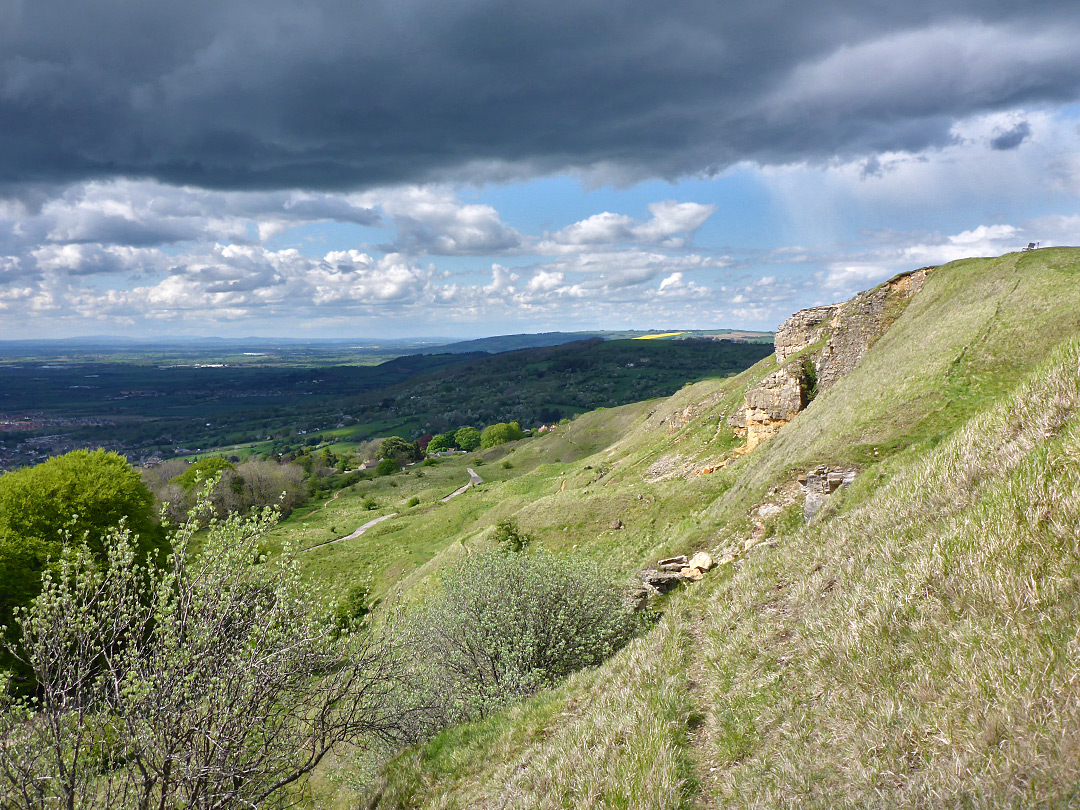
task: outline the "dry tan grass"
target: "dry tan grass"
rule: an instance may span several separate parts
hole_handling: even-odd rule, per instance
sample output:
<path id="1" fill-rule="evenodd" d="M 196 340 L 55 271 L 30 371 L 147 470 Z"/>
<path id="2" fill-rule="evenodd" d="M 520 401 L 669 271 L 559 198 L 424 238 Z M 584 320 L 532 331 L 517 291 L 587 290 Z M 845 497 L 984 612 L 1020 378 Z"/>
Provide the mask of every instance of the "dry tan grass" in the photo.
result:
<path id="1" fill-rule="evenodd" d="M 927 807 L 1074 806 L 1080 795 L 1080 544 L 1080 343 L 1074 341 L 1006 405 L 980 418 L 850 514 L 800 533 L 766 555 L 753 558 L 715 599 L 709 655 L 716 704 L 709 718 L 715 745 L 707 754 L 723 772 L 715 797 L 719 804 L 746 807 L 923 806 Z"/>
<path id="2" fill-rule="evenodd" d="M 605 667 L 573 676 L 559 689 L 484 721 L 450 730 L 396 762 L 379 788 L 379 808 L 497 808 L 504 810 L 531 808 L 653 808 L 671 810 L 684 806 L 693 792 L 686 732 L 691 705 L 687 690 L 686 668 L 691 649 L 684 621 L 666 621 L 646 638 L 638 639 Z"/>

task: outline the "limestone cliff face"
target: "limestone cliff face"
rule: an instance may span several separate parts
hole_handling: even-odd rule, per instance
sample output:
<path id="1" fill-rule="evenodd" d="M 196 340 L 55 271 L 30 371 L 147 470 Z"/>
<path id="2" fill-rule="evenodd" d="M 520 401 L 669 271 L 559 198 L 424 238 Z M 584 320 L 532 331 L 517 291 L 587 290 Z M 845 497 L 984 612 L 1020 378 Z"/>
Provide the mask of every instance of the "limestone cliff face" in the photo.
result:
<path id="1" fill-rule="evenodd" d="M 872 345 L 882 336 L 910 298 L 922 289 L 928 274 L 933 268 L 923 268 L 897 277 L 836 307 L 829 338 L 819 355 L 814 358 L 818 392 L 826 390 L 838 380 L 850 374 Z"/>
<path id="2" fill-rule="evenodd" d="M 774 340 L 775 355 L 781 364 L 790 356 L 814 344 L 830 332 L 835 325 L 836 316 L 842 305 L 829 305 L 806 309 L 795 313 L 777 329 Z"/>
<path id="3" fill-rule="evenodd" d="M 909 299 L 921 290 L 932 268 L 923 268 L 899 276 L 844 303 L 810 308 L 796 313 L 778 328 L 774 343 L 777 360 L 782 366 L 745 393 L 743 405 L 730 415 L 728 420 L 738 434 L 747 436 L 747 452 L 776 433 L 802 410 L 816 394 L 826 390 L 836 382 L 851 373 L 872 345 L 880 338 L 899 315 Z M 822 347 L 811 354 L 788 361 L 792 356 L 824 340 Z"/>
<path id="4" fill-rule="evenodd" d="M 742 405 L 729 415 L 727 420 L 737 435 L 746 437 L 745 452 L 752 450 L 759 444 L 774 435 L 806 407 L 813 395 L 814 381 L 810 372 L 811 366 L 800 361 L 793 361 L 782 366 L 765 377 L 745 393 Z"/>
<path id="5" fill-rule="evenodd" d="M 785 424 L 792 420 L 809 402 L 809 393 L 805 378 L 787 368 L 781 368 L 767 376 L 756 386 L 745 394 L 743 410 L 748 451 L 773 435 Z"/>

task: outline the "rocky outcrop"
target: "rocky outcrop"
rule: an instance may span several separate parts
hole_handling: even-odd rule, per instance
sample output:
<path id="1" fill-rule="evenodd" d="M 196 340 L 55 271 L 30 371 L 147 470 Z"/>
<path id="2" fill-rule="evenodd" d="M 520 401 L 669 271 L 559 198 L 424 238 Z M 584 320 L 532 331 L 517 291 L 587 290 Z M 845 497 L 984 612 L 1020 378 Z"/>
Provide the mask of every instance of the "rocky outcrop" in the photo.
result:
<path id="1" fill-rule="evenodd" d="M 829 305 L 810 308 L 795 313 L 777 329 L 774 339 L 774 349 L 778 362 L 784 363 L 788 357 L 816 343 L 828 334 L 835 325 L 835 319 L 841 305 Z"/>
<path id="2" fill-rule="evenodd" d="M 683 583 L 700 581 L 706 572 L 715 566 L 711 555 L 703 551 L 695 553 L 689 560 L 685 554 L 659 560 L 655 567 L 646 569 L 641 572 L 639 581 L 626 597 L 627 603 L 636 610 L 644 607 L 650 597 L 666 593 Z"/>
<path id="3" fill-rule="evenodd" d="M 841 304 L 809 308 L 796 313 L 778 328 L 774 342 L 776 357 L 781 366 L 746 392 L 742 406 L 729 415 L 728 421 L 737 434 L 746 436 L 746 451 L 750 451 L 777 432 L 790 421 L 818 394 L 852 372 L 872 345 L 881 337 L 903 309 L 909 299 L 921 290 L 932 268 L 922 268 L 896 277 Z M 793 356 L 820 343 L 821 348 L 800 357 Z"/>
<path id="4" fill-rule="evenodd" d="M 923 268 L 899 276 L 869 291 L 861 293 L 838 307 L 829 338 L 818 356 L 814 358 L 818 391 L 824 391 L 837 381 L 851 373 L 868 350 L 887 330 L 903 309 L 909 299 L 922 289 L 928 274 L 933 268 Z"/>
<path id="5" fill-rule="evenodd" d="M 842 487 L 849 486 L 856 478 L 856 471 L 851 469 L 842 469 L 820 466 L 798 477 L 798 482 L 805 494 L 803 510 L 804 519 L 809 522 L 817 515 L 826 503 L 830 495 Z"/>
<path id="6" fill-rule="evenodd" d="M 748 451 L 773 435 L 784 425 L 791 421 L 809 402 L 809 392 L 805 377 L 789 368 L 781 368 L 766 377 L 744 396 L 743 414 Z"/>

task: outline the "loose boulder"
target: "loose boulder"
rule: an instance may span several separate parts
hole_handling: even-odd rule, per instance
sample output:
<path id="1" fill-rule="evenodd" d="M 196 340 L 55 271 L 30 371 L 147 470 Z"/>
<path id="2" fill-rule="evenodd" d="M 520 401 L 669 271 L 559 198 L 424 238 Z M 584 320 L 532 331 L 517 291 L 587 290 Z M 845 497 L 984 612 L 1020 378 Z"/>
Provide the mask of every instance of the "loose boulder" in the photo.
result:
<path id="1" fill-rule="evenodd" d="M 823 465 L 810 470 L 799 476 L 798 481 L 805 493 L 804 508 L 804 519 L 809 522 L 819 513 L 830 495 L 841 488 L 849 486 L 853 483 L 857 474 L 855 470 L 830 468 Z"/>
<path id="2" fill-rule="evenodd" d="M 667 593 L 683 581 L 678 571 L 668 571 L 652 569 L 647 569 L 641 572 L 641 579 L 644 584 L 652 588 L 658 593 Z"/>
<path id="3" fill-rule="evenodd" d="M 806 494 L 803 511 L 805 521 L 810 522 L 820 512 L 826 501 L 827 496 L 819 492 L 815 492 L 811 491 Z"/>
<path id="4" fill-rule="evenodd" d="M 663 559 L 658 562 L 657 566 L 660 571 L 669 572 L 678 572 L 689 565 L 688 558 L 684 555 L 679 555 L 674 557 Z"/>
<path id="5" fill-rule="evenodd" d="M 714 562 L 710 554 L 703 551 L 699 551 L 692 556 L 689 561 L 689 567 L 693 569 L 697 569 L 704 572 L 709 570 L 713 567 Z"/>

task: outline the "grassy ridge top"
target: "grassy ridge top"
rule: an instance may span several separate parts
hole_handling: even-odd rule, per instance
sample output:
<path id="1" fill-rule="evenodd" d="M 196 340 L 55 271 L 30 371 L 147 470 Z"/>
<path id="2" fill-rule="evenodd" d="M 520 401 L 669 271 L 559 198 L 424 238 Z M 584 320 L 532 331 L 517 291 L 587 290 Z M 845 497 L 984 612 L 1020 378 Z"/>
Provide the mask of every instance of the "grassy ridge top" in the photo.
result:
<path id="1" fill-rule="evenodd" d="M 575 675 L 562 686 L 475 724 L 453 728 L 390 762 L 369 802 L 380 808 L 492 807 L 1067 806 L 1080 800 L 1080 692 L 1074 687 L 1080 656 L 1075 625 L 1080 596 L 1080 250 L 1053 249 L 957 262 L 939 268 L 852 374 L 821 395 L 775 437 L 742 458 L 734 454 L 739 442 L 723 420 L 750 386 L 776 366 L 769 358 L 734 379 L 697 382 L 669 398 L 589 414 L 555 435 L 491 450 L 479 472 L 498 471 L 488 482 L 444 508 L 407 518 L 381 549 L 410 548 L 408 538 L 427 537 L 432 546 L 424 564 L 385 568 L 384 587 L 415 587 L 464 548 L 483 546 L 487 526 L 511 515 L 545 547 L 588 554 L 627 574 L 666 553 L 735 549 L 739 556 L 701 583 L 667 598 L 661 624 L 600 668 Z M 833 496 L 820 519 L 807 525 L 793 493 L 793 472 L 821 461 L 858 467 L 856 485 Z M 769 498 L 784 508 L 764 523 L 765 542 L 742 552 L 750 526 L 748 510 Z M 351 806 L 360 799 L 339 780 L 320 784 L 326 805 Z"/>
<path id="2" fill-rule="evenodd" d="M 1013 389 L 1061 342 L 1080 331 L 1080 253 L 1071 247 L 1010 254 L 995 259 L 968 259 L 944 265 L 928 277 L 924 289 L 910 301 L 903 313 L 852 373 L 812 402 L 798 418 L 798 428 L 782 431 L 760 456 L 747 459 L 731 496 L 753 501 L 786 470 L 810 467 L 818 463 L 872 465 L 914 446 L 916 455 Z"/>

